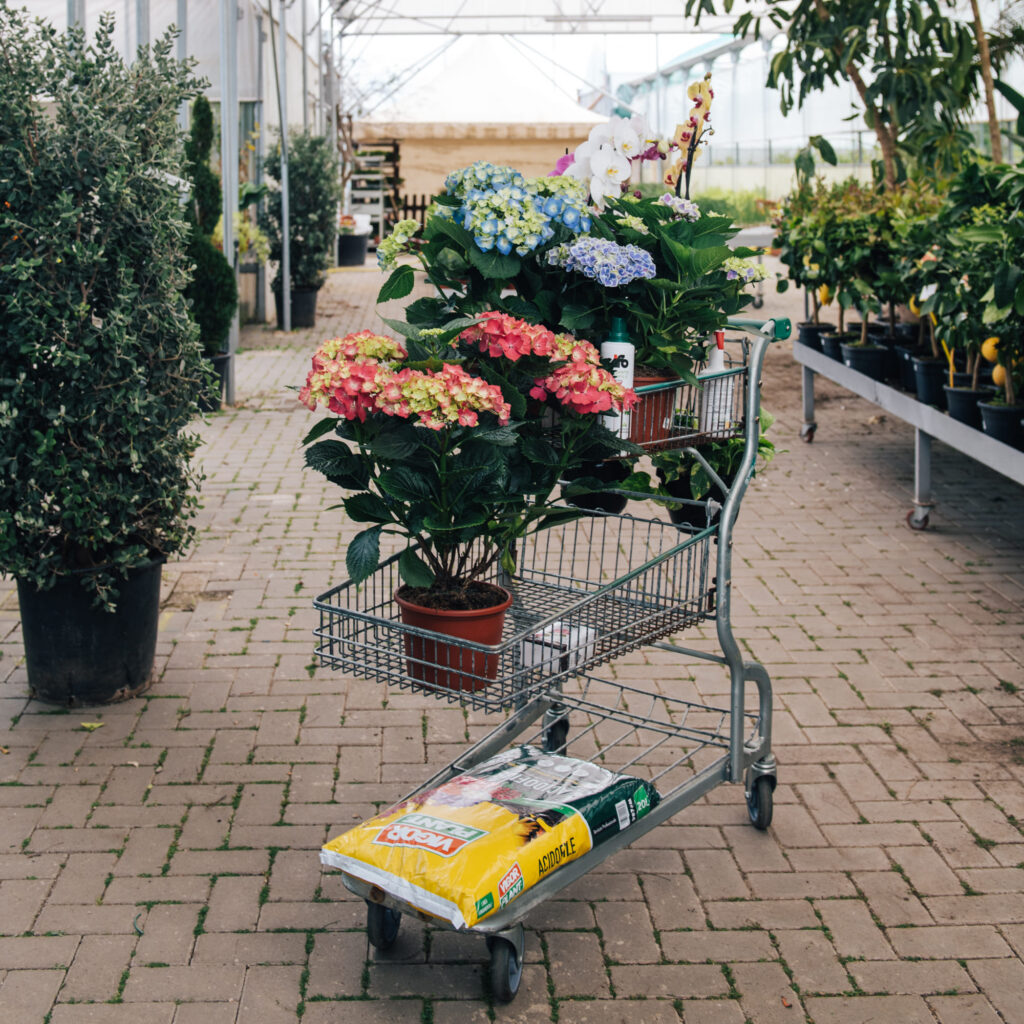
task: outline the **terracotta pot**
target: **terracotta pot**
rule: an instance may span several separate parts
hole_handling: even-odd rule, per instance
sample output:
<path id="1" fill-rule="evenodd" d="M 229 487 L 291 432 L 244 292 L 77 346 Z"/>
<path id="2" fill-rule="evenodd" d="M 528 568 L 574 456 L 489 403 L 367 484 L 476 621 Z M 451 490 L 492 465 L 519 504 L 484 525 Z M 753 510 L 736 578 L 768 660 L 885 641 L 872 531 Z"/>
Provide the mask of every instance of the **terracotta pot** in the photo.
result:
<path id="1" fill-rule="evenodd" d="M 496 678 L 499 664 L 499 655 L 471 649 L 456 641 L 461 640 L 486 645 L 500 644 L 506 611 L 512 603 L 512 594 L 500 587 L 506 597 L 502 603 L 489 608 L 469 610 L 443 610 L 423 607 L 410 602 L 395 594 L 394 598 L 401 611 L 401 620 L 404 624 L 453 638 L 453 642 L 407 634 L 404 639 L 408 676 L 434 687 L 466 692 L 476 692 L 485 688 Z"/>
<path id="2" fill-rule="evenodd" d="M 639 396 L 639 401 L 630 414 L 630 440 L 637 444 L 642 444 L 665 440 L 672 435 L 673 418 L 676 393 L 676 389 L 670 387 L 663 390 Z M 633 385 L 634 389 L 666 383 L 675 379 L 671 377 L 635 376 Z"/>

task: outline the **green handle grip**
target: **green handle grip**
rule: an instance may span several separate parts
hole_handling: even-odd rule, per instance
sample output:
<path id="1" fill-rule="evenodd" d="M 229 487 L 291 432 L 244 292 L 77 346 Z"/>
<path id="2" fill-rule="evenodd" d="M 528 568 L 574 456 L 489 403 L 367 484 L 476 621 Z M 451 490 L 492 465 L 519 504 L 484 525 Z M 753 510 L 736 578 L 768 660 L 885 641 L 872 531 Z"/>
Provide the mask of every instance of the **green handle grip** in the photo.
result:
<path id="1" fill-rule="evenodd" d="M 773 325 L 771 337 L 775 340 L 785 340 L 790 336 L 792 329 L 790 318 L 777 318 L 765 321 L 737 318 L 728 318 L 727 323 L 729 327 L 746 330 L 760 334 L 765 334 L 765 327 L 769 324 Z"/>

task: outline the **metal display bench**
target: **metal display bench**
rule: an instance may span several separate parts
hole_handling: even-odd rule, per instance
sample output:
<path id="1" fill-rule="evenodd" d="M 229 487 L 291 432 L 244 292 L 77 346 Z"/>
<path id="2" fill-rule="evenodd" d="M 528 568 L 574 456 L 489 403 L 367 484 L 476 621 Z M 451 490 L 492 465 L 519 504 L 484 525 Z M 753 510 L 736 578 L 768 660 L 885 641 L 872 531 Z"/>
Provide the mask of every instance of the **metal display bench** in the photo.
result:
<path id="1" fill-rule="evenodd" d="M 935 407 L 922 403 L 915 397 L 865 375 L 807 345 L 793 343 L 793 357 L 802 367 L 803 422 L 800 433 L 804 442 L 813 442 L 817 427 L 814 417 L 814 376 L 818 373 L 911 425 L 915 430 L 913 507 L 907 513 L 907 523 L 913 530 L 925 530 L 929 524 L 931 509 L 935 507 L 932 491 L 931 464 L 931 441 L 936 439 L 1016 482 L 1024 486 L 1024 452 L 1011 447 L 975 428 L 954 419 Z"/>
<path id="2" fill-rule="evenodd" d="M 397 553 L 358 587 L 347 581 L 318 597 L 317 653 L 323 665 L 505 717 L 496 728 L 404 798 L 411 799 L 461 775 L 516 742 L 588 761 L 650 781 L 661 796 L 651 812 L 577 859 L 569 862 L 469 929 L 488 939 L 492 996 L 499 1001 L 511 1001 L 520 985 L 524 953 L 523 917 L 541 903 L 720 784 L 744 780 L 749 819 L 761 830 L 771 823 L 777 764 L 771 750 L 772 694 L 769 675 L 761 664 L 744 658 L 730 625 L 732 533 L 740 504 L 753 472 L 760 430 L 760 372 L 768 343 L 789 336 L 789 321 L 731 321 L 754 337 L 735 344 L 727 369 L 696 388 L 677 382 L 637 390 L 642 397 L 634 418 L 646 407 L 658 411 L 660 433 L 643 447 L 685 449 L 711 470 L 700 454 L 700 445 L 716 439 L 743 438 L 743 460 L 730 489 L 711 471 L 725 502 L 699 501 L 706 518 L 702 527 L 677 526 L 663 519 L 590 512 L 530 536 L 519 548 L 515 574 L 498 570 L 492 579 L 513 593 L 501 643 L 491 646 L 452 639 L 402 623 L 393 595 L 400 583 Z M 702 703 L 694 682 L 672 677 L 633 685 L 597 674 L 600 666 L 645 646 L 722 667 L 729 676 L 729 695 L 719 707 Z M 367 902 L 367 938 L 378 951 L 388 949 L 397 939 L 402 913 L 452 927 L 376 886 L 343 871 L 344 885 Z M 714 430 L 701 430 L 701 395 L 717 381 L 727 381 L 731 412 Z M 674 643 L 675 635 L 701 623 L 714 623 L 719 652 L 696 650 Z M 557 647 L 538 640 L 549 626 L 568 639 Z M 445 642 L 443 659 L 433 646 Z"/>

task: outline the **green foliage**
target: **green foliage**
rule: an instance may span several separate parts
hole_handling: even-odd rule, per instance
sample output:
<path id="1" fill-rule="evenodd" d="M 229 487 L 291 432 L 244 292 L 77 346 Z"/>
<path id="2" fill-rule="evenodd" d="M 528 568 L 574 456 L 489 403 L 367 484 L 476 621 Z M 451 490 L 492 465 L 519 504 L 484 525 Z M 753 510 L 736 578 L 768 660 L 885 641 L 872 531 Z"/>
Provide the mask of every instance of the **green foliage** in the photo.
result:
<path id="1" fill-rule="evenodd" d="M 191 131 L 185 145 L 187 172 L 192 182 L 191 202 L 188 207 L 188 218 L 192 226 L 188 253 L 194 267 L 185 295 L 191 305 L 193 317 L 199 326 L 204 353 L 208 356 L 216 355 L 223 350 L 238 301 L 237 284 L 232 266 L 219 248 L 211 241 L 211 236 L 218 230 L 222 207 L 222 193 L 219 180 L 209 164 L 213 137 L 213 118 L 211 106 L 204 95 L 199 95 L 193 103 Z"/>
<path id="2" fill-rule="evenodd" d="M 204 95 L 199 95 L 192 105 L 190 136 L 185 144 L 185 151 L 188 174 L 193 184 L 189 211 L 190 219 L 204 235 L 212 235 L 222 211 L 222 193 L 219 179 L 210 166 L 210 157 L 213 140 L 213 118 L 211 106 Z"/>
<path id="3" fill-rule="evenodd" d="M 337 205 L 340 195 L 336 158 L 329 139 L 311 134 L 290 132 L 288 143 L 290 246 L 289 250 L 291 287 L 320 287 L 325 279 L 337 233 Z M 278 185 L 268 192 L 260 225 L 270 238 L 270 259 L 280 265 L 272 283 L 275 290 L 281 290 L 280 262 L 283 252 L 281 224 L 282 208 L 280 185 L 281 177 L 281 147 L 279 142 L 265 158 L 264 167 L 267 176 Z"/>
<path id="4" fill-rule="evenodd" d="M 908 163 L 945 172 L 954 170 L 971 144 L 965 125 L 980 92 L 980 70 L 972 24 L 962 20 L 941 0 L 769 0 L 742 12 L 734 24 L 735 35 L 760 38 L 765 27 L 784 32 L 788 45 L 772 57 L 767 85 L 779 91 L 782 112 L 801 107 L 811 95 L 848 80 L 858 92 L 865 122 L 876 132 L 883 156 L 878 175 L 891 188 L 905 175 Z M 687 0 L 686 14 L 717 16 L 719 6 L 729 14 L 734 0 Z M 993 46 L 994 61 L 1004 51 Z"/>
<path id="5" fill-rule="evenodd" d="M 200 440 L 187 429 L 203 384 L 203 362 L 195 328 L 182 295 L 188 273 L 186 225 L 174 176 L 181 172 L 177 109 L 197 91 L 191 70 L 171 57 L 173 38 L 168 34 L 127 66 L 116 51 L 113 16 L 103 16 L 91 45 L 79 29 L 63 35 L 0 2 L 0 59 L 5 96 L 0 108 L 0 319 L 5 331 L 0 353 L 0 570 L 44 590 L 75 567 L 107 566 L 82 580 L 102 603 L 110 605 L 123 572 L 157 553 L 167 555 L 183 550 L 191 541 L 198 479 L 189 462 Z"/>
<path id="6" fill-rule="evenodd" d="M 189 242 L 188 255 L 193 264 L 192 277 L 184 293 L 191 304 L 192 315 L 200 329 L 200 336 L 204 352 L 209 357 L 216 355 L 224 350 L 237 302 L 237 286 L 234 272 L 223 254 L 208 236 L 194 228 Z"/>

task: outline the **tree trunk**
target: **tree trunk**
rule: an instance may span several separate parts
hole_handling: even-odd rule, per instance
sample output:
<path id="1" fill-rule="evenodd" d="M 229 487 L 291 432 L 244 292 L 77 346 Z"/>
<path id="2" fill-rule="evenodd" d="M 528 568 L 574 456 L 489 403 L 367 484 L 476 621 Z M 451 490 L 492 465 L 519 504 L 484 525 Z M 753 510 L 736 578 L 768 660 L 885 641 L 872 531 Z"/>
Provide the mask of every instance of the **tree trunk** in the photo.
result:
<path id="1" fill-rule="evenodd" d="M 1001 140 L 1001 133 L 995 107 L 991 60 L 987 37 L 982 22 L 978 0 L 971 0 L 974 28 L 978 49 L 986 102 L 992 157 L 995 162 L 1001 163 L 1003 159 Z"/>

